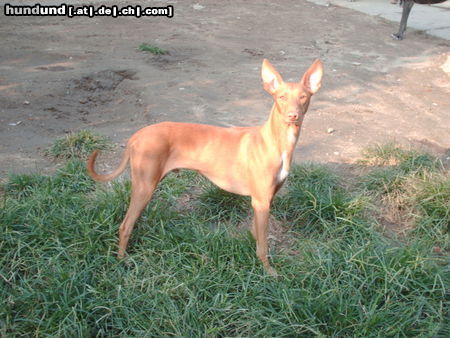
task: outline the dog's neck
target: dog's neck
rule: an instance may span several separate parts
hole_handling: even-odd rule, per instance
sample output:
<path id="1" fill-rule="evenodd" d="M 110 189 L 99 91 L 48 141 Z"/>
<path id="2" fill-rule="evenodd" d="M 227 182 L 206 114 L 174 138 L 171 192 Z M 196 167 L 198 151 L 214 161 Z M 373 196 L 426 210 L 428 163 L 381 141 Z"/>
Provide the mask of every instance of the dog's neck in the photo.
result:
<path id="1" fill-rule="evenodd" d="M 274 103 L 268 120 L 266 122 L 262 127 L 261 131 L 266 144 L 272 149 L 276 150 L 278 154 L 286 153 L 289 158 L 289 162 L 298 140 L 302 122 L 302 118 L 299 119 L 298 123 L 287 123 L 280 112 L 276 103 Z"/>

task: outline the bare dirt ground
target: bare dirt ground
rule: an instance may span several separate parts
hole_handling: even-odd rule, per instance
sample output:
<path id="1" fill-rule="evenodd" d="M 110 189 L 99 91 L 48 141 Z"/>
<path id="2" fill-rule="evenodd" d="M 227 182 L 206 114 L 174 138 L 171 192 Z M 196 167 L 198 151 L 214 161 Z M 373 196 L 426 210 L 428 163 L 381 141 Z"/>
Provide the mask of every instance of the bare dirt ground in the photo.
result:
<path id="1" fill-rule="evenodd" d="M 409 145 L 422 147 L 448 160 L 450 156 L 450 42 L 409 30 L 406 40 L 400 42 L 391 40 L 390 33 L 396 31 L 397 24 L 335 6 L 323 7 L 301 0 L 267 1 L 261 0 L 227 1 L 192 1 L 139 1 L 144 6 L 174 5 L 175 17 L 125 18 L 95 17 L 11 17 L 0 14 L 0 178 L 11 172 L 47 171 L 56 165 L 42 153 L 55 139 L 69 132 L 90 129 L 110 137 L 117 145 L 111 167 L 117 163 L 122 147 L 133 132 L 146 125 L 166 120 L 205 123 L 223 126 L 250 126 L 264 123 L 271 108 L 271 98 L 261 88 L 260 69 L 262 58 L 268 58 L 289 82 L 297 80 L 316 57 L 320 58 L 326 67 L 323 88 L 314 98 L 304 123 L 296 155 L 297 162 L 306 160 L 327 163 L 352 163 L 368 144 L 393 140 Z M 144 42 L 156 45 L 169 51 L 169 55 L 154 56 L 137 49 Z M 126 6 L 129 2 L 108 0 L 108 5 Z"/>

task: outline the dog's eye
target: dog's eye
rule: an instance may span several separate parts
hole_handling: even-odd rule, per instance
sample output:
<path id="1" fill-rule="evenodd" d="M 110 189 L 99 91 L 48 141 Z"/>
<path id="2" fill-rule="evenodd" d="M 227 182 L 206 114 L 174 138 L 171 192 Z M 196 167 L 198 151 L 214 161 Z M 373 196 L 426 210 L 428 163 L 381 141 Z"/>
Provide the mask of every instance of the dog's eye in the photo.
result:
<path id="1" fill-rule="evenodd" d="M 287 97 L 286 99 L 286 96 L 282 95 L 278 97 L 279 100 L 286 101 Z"/>
<path id="2" fill-rule="evenodd" d="M 306 99 L 307 96 L 303 94 L 299 96 L 301 97 L 300 98 L 301 100 Z"/>

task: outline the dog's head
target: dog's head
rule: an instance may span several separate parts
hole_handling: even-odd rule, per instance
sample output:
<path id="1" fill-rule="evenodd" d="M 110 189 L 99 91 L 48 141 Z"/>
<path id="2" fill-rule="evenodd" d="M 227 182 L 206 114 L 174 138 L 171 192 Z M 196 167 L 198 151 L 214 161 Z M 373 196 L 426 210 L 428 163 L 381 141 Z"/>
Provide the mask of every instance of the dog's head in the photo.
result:
<path id="1" fill-rule="evenodd" d="M 278 112 L 281 114 L 284 121 L 289 124 L 301 124 L 304 115 L 308 109 L 311 96 L 317 92 L 320 88 L 323 74 L 323 66 L 319 58 L 314 62 L 305 73 L 299 82 L 284 82 L 281 76 L 272 64 L 265 58 L 262 64 L 262 74 L 263 86 L 266 91 L 273 96 Z"/>

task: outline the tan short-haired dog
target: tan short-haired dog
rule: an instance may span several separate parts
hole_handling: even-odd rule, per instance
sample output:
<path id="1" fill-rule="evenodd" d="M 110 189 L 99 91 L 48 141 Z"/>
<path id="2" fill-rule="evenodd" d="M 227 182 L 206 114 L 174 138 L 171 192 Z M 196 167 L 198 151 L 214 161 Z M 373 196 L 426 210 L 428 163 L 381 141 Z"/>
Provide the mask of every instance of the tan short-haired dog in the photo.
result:
<path id="1" fill-rule="evenodd" d="M 255 127 L 227 128 L 199 124 L 164 122 L 148 126 L 136 132 L 129 140 L 120 165 L 112 174 L 100 175 L 95 172 L 94 165 L 98 152 L 94 152 L 89 159 L 87 167 L 90 176 L 97 181 L 108 181 L 120 175 L 130 161 L 132 187 L 130 204 L 119 231 L 119 247 L 118 256 L 123 257 L 135 222 L 150 200 L 157 185 L 166 174 L 173 170 L 181 168 L 191 169 L 201 173 L 222 189 L 238 194 L 250 196 L 254 213 L 254 217 L 251 231 L 256 241 L 257 246 L 256 253 L 268 273 L 276 276 L 276 271 L 270 266 L 268 258 L 268 223 L 270 207 L 274 196 L 284 182 L 288 174 L 303 120 L 309 105 L 311 96 L 319 90 L 323 73 L 322 63 L 318 60 L 313 63 L 299 82 L 286 83 L 268 60 L 264 59 L 262 66 L 263 87 L 275 100 L 268 120 L 264 125 Z"/>

